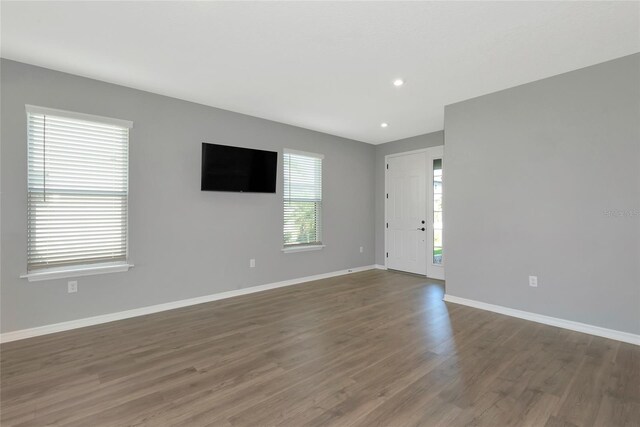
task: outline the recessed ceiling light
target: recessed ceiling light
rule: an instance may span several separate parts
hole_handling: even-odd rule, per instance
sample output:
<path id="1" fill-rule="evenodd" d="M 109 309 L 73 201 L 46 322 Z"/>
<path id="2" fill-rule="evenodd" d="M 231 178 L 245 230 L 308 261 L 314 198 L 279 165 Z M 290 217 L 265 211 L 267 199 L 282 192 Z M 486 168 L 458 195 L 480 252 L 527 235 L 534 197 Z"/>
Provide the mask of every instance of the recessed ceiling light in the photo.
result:
<path id="1" fill-rule="evenodd" d="M 395 80 L 394 79 L 393 84 L 394 86 L 399 87 L 404 85 L 404 80 L 399 78 Z"/>
<path id="2" fill-rule="evenodd" d="M 384 122 L 379 125 L 383 128 L 384 128 L 388 127 L 388 123 Z"/>

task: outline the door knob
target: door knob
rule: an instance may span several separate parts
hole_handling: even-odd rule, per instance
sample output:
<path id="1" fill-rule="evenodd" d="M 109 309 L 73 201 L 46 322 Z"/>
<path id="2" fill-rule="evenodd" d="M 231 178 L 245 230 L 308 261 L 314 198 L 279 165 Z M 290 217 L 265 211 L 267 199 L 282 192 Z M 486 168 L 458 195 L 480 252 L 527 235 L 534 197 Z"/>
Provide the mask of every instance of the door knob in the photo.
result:
<path id="1" fill-rule="evenodd" d="M 425 228 L 423 227 L 421 228 L 417 228 L 417 230 L 424 231 L 425 231 Z"/>

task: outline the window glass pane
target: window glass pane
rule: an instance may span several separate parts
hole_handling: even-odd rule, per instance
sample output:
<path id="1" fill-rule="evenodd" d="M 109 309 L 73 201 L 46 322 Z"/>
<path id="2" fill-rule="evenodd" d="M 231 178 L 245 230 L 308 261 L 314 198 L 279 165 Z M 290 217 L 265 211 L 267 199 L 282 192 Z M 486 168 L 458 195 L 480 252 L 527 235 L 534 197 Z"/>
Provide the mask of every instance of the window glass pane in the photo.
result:
<path id="1" fill-rule="evenodd" d="M 442 264 L 443 250 L 443 244 L 442 240 L 443 234 L 443 222 L 442 203 L 443 197 L 442 164 L 442 159 L 434 159 L 433 164 L 433 191 L 434 195 L 433 204 L 434 208 L 433 215 L 434 220 L 433 227 L 433 255 L 432 253 L 433 264 Z"/>
<path id="2" fill-rule="evenodd" d="M 442 181 L 435 181 L 435 178 L 434 180 L 434 194 L 442 194 Z"/>
<path id="3" fill-rule="evenodd" d="M 433 263 L 438 265 L 442 264 L 442 247 L 435 247 L 434 245 Z"/>
<path id="4" fill-rule="evenodd" d="M 442 210 L 442 194 L 434 194 L 434 212 L 441 212 Z"/>
<path id="5" fill-rule="evenodd" d="M 443 246 L 442 245 L 442 230 L 440 230 L 436 229 L 435 231 L 434 229 L 434 246 L 439 247 Z"/>
<path id="6" fill-rule="evenodd" d="M 128 128 L 112 125 L 50 114 L 28 112 L 28 246 L 28 270 L 100 263 L 126 260 L 127 252 L 128 148 Z"/>
<path id="7" fill-rule="evenodd" d="M 322 160 L 320 156 L 308 156 L 284 151 L 284 223 L 283 234 L 285 246 L 298 245 L 321 244 L 322 181 Z"/>
<path id="8" fill-rule="evenodd" d="M 442 229 L 442 212 L 438 212 L 434 211 L 434 229 Z"/>

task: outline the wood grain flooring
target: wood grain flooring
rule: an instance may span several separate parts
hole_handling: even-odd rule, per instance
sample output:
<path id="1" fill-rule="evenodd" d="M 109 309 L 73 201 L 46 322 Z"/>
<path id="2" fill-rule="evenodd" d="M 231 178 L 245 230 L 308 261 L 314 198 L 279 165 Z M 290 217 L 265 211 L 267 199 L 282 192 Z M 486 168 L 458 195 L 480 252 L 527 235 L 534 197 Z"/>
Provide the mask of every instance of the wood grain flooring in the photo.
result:
<path id="1" fill-rule="evenodd" d="M 67 425 L 72 426 L 391 426 L 640 426 L 640 347 L 443 302 L 442 283 L 399 273 L 373 270 L 85 328 L 1 345 L 1 426 Z"/>

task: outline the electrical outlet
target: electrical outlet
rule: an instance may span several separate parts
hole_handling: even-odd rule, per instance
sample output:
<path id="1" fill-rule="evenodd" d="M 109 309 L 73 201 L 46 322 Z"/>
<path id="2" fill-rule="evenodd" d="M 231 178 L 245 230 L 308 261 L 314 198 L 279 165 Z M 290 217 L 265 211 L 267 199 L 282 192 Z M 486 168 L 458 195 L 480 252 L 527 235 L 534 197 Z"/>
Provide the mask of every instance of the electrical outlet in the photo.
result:
<path id="1" fill-rule="evenodd" d="M 361 245 L 359 249 L 360 253 L 363 253 L 364 251 L 363 245 L 362 247 Z"/>
<path id="2" fill-rule="evenodd" d="M 537 276 L 529 276 L 529 286 L 534 287 L 538 287 L 538 280 Z"/>
<path id="3" fill-rule="evenodd" d="M 250 259 L 249 266 L 251 268 L 255 268 L 255 259 Z"/>
<path id="4" fill-rule="evenodd" d="M 76 293 L 78 290 L 78 282 L 76 281 L 69 281 L 68 284 L 68 293 Z"/>

